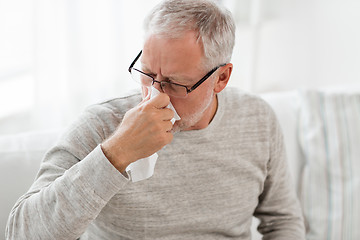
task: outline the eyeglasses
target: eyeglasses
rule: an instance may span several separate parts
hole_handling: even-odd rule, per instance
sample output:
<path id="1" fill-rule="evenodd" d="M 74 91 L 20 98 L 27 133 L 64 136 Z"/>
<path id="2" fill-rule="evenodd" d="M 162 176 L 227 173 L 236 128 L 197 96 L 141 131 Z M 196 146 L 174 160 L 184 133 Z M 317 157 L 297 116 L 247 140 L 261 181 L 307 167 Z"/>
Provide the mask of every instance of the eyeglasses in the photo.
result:
<path id="1" fill-rule="evenodd" d="M 218 66 L 214 68 L 190 88 L 181 84 L 164 81 L 158 81 L 152 76 L 134 67 L 135 64 L 140 57 L 142 53 L 142 51 L 140 51 L 140 52 L 137 56 L 133 61 L 128 69 L 134 81 L 139 83 L 143 86 L 146 87 L 150 87 L 156 83 L 158 83 L 159 84 L 162 91 L 167 94 L 176 97 L 185 98 L 187 95 L 198 87 L 206 80 L 219 68 L 226 65 L 227 64 L 223 64 Z"/>

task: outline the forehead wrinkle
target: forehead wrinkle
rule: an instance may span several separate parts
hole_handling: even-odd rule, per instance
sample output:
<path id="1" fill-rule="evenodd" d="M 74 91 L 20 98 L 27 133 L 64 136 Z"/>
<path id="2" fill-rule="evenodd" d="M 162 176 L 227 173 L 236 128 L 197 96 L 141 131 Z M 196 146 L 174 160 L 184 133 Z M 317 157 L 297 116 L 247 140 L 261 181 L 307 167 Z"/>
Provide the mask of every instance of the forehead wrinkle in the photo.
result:
<path id="1" fill-rule="evenodd" d="M 150 69 L 143 61 L 139 61 L 141 62 L 141 68 L 143 69 L 150 70 Z"/>
<path id="2" fill-rule="evenodd" d="M 152 73 L 153 74 L 162 76 L 161 75 L 161 68 L 160 70 L 160 74 L 153 70 L 150 63 L 150 65 L 148 65 L 144 62 L 142 57 L 141 56 L 141 61 L 140 59 L 142 69 L 148 71 Z"/>
<path id="3" fill-rule="evenodd" d="M 161 66 L 158 74 L 157 71 L 152 70 L 148 65 L 141 60 L 141 64 L 143 69 L 152 73 L 156 75 L 158 75 L 162 77 L 167 79 L 180 81 L 181 83 L 185 83 L 185 81 L 190 81 L 194 79 L 194 76 L 189 76 L 182 73 L 174 73 L 164 74 L 164 76 L 161 72 Z"/>
<path id="4" fill-rule="evenodd" d="M 198 60 L 197 54 L 192 51 L 188 53 L 183 52 L 189 50 L 183 45 L 199 46 L 198 36 L 193 37 L 193 32 L 189 31 L 184 38 L 178 39 L 173 39 L 163 38 L 156 36 L 149 36 L 146 41 L 144 48 L 147 55 L 142 55 L 142 61 L 146 60 L 146 62 L 142 62 L 144 67 L 155 75 L 159 75 L 159 78 L 167 78 L 173 80 L 176 82 L 186 83 L 190 84 L 199 79 L 207 73 L 204 70 L 202 59 Z M 166 47 L 171 48 L 172 52 L 166 51 Z M 189 61 L 191 59 L 196 59 L 191 65 Z M 177 56 L 174 54 L 180 54 L 180 62 Z M 155 52 L 154 48 L 159 50 Z M 201 47 L 199 51 L 202 51 Z M 190 54 L 185 56 L 184 54 Z"/>

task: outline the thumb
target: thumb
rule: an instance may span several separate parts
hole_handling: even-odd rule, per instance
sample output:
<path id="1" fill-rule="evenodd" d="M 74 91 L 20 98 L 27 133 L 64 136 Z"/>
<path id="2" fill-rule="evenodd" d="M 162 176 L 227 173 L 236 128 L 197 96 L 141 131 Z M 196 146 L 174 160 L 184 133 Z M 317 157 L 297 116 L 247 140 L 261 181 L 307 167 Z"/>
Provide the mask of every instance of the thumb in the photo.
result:
<path id="1" fill-rule="evenodd" d="M 159 94 L 149 100 L 148 100 L 146 104 L 148 104 L 153 107 L 159 109 L 161 109 L 167 107 L 170 103 L 170 98 L 167 94 L 163 93 L 159 93 Z"/>

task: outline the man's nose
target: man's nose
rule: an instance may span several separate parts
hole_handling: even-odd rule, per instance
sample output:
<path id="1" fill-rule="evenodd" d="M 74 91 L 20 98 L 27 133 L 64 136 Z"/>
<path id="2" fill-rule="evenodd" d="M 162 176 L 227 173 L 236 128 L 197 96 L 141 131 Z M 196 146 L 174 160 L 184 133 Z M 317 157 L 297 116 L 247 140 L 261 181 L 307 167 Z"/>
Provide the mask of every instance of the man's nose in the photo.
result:
<path id="1" fill-rule="evenodd" d="M 161 86 L 161 83 L 159 82 L 155 82 L 154 80 L 153 87 L 156 88 L 158 91 L 163 92 L 164 92 Z"/>

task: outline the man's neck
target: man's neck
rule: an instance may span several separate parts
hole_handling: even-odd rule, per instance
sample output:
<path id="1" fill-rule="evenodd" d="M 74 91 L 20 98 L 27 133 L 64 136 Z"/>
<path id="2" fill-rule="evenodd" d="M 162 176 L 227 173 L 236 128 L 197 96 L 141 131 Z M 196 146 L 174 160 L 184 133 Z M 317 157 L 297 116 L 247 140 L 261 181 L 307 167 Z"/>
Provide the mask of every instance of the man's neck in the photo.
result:
<path id="1" fill-rule="evenodd" d="M 184 130 L 184 131 L 197 130 L 203 129 L 207 127 L 211 122 L 215 116 L 217 110 L 218 104 L 218 99 L 216 93 L 215 95 L 212 102 L 209 106 L 205 111 L 202 118 L 193 126 L 190 127 Z"/>

